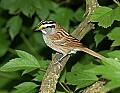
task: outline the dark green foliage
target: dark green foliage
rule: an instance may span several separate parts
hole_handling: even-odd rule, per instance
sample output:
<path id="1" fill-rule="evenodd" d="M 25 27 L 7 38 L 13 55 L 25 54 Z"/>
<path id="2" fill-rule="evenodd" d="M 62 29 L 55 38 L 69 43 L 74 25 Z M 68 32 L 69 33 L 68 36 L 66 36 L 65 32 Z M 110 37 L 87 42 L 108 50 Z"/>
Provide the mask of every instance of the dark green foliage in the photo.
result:
<path id="1" fill-rule="evenodd" d="M 63 26 L 70 32 L 84 19 L 85 15 L 84 16 L 85 10 L 85 2 L 78 4 L 77 0 L 68 3 L 63 0 L 58 0 L 60 2 L 55 2 L 56 0 L 0 0 L 0 61 L 1 65 L 0 70 L 0 93 L 26 93 L 30 92 L 31 93 L 38 93 L 41 82 L 44 75 L 48 66 L 51 61 L 53 52 L 52 49 L 48 48 L 44 42 L 41 33 L 37 32 L 37 33 L 33 31 L 39 22 L 39 21 L 49 19 L 54 20 L 58 22 Z M 107 6 L 98 7 L 93 13 L 91 17 L 90 21 L 94 23 L 98 23 L 98 25 L 95 25 L 95 29 L 89 32 L 81 42 L 85 42 L 83 43 L 93 50 L 98 50 L 97 52 L 102 51 L 100 52 L 102 55 L 106 55 L 110 58 L 102 59 L 100 64 L 97 59 L 97 62 L 95 58 L 87 54 L 84 54 L 80 52 L 81 54 L 77 56 L 76 55 L 72 55 L 61 75 L 59 81 L 57 93 L 66 93 L 66 88 L 62 84 L 65 81 L 68 86 L 72 86 L 71 91 L 77 91 L 83 89 L 92 84 L 101 78 L 105 78 L 109 81 L 104 88 L 115 91 L 113 89 L 117 88 L 119 92 L 120 82 L 120 50 L 119 52 L 120 46 L 120 3 L 116 0 L 110 4 L 106 0 L 100 3 Z M 59 88 L 60 84 L 63 88 Z"/>

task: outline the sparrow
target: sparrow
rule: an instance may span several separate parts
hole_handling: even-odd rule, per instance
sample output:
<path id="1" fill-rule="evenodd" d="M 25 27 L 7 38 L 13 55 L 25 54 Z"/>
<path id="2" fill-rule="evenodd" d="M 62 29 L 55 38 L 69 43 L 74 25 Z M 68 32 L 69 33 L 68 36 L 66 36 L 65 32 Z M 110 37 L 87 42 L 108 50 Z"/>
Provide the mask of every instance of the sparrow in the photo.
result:
<path id="1" fill-rule="evenodd" d="M 36 29 L 34 30 L 37 31 L 41 31 L 43 36 L 43 38 L 47 46 L 48 46 L 57 52 L 62 54 L 62 56 L 59 60 L 58 58 L 58 62 L 62 62 L 60 61 L 65 57 L 70 54 L 75 53 L 78 51 L 82 51 L 87 53 L 91 55 L 100 59 L 105 58 L 105 57 L 97 53 L 92 50 L 91 50 L 86 47 L 81 43 L 80 44 L 79 40 L 74 37 L 67 32 L 64 27 L 63 27 L 58 23 L 52 20 L 42 20 L 38 25 Z"/>

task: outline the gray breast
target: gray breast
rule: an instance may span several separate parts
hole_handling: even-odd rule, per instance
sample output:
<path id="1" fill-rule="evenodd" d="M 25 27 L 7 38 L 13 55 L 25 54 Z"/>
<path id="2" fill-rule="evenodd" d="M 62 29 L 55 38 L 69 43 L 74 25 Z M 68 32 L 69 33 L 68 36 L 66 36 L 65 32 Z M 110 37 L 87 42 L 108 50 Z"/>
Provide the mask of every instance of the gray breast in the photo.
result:
<path id="1" fill-rule="evenodd" d="M 60 53 L 63 53 L 63 51 L 58 49 L 57 45 L 53 44 L 53 43 L 49 37 L 49 35 L 44 35 L 43 33 L 43 38 L 47 46 L 48 46 L 54 50 Z"/>

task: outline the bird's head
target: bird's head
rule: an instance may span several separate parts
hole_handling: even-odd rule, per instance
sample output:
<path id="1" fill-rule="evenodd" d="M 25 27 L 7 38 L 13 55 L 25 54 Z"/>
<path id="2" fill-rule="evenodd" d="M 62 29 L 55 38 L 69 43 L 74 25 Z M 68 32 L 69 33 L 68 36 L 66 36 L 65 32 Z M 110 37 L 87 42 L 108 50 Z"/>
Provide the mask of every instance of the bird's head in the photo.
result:
<path id="1" fill-rule="evenodd" d="M 38 27 L 34 30 L 37 31 L 42 31 L 43 34 L 48 34 L 52 32 L 52 30 L 53 32 L 55 28 L 57 23 L 51 20 L 42 20 L 38 25 Z"/>

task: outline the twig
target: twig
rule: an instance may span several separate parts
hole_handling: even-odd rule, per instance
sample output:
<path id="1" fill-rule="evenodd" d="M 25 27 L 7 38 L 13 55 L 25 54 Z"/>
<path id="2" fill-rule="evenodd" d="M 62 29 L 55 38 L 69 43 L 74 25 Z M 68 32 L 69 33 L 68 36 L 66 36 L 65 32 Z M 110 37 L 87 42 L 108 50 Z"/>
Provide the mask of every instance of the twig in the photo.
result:
<path id="1" fill-rule="evenodd" d="M 70 89 L 64 81 L 64 84 L 70 93 L 71 90 Z"/>
<path id="2" fill-rule="evenodd" d="M 50 65 L 47 70 L 42 81 L 41 87 L 40 90 L 42 90 L 38 93 L 54 93 L 56 89 L 56 85 L 58 81 L 59 76 L 60 78 L 61 71 L 62 71 L 70 56 L 69 55 L 63 59 L 61 63 L 63 65 L 61 66 L 58 64 L 53 63 L 57 61 L 57 58 L 58 60 L 61 56 L 61 54 L 57 53 L 56 53 L 51 63 L 50 64 Z M 95 8 L 99 6 L 97 0 L 86 0 L 86 16 L 85 18 L 74 31 L 72 34 L 74 37 L 80 40 L 92 29 L 94 28 L 94 24 L 90 23 L 89 20 L 90 22 L 90 17 Z"/>
<path id="3" fill-rule="evenodd" d="M 59 82 L 59 83 L 66 92 L 69 93 L 70 92 L 69 88 L 68 91 L 64 86 L 64 84 L 63 86 L 61 82 Z"/>

